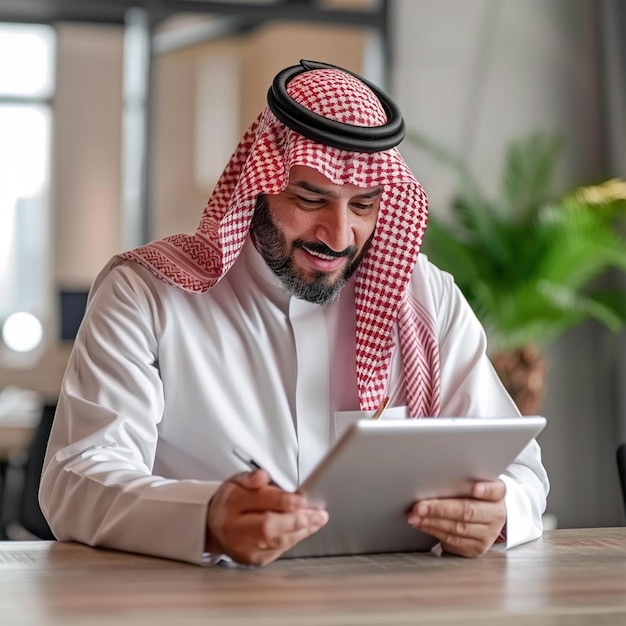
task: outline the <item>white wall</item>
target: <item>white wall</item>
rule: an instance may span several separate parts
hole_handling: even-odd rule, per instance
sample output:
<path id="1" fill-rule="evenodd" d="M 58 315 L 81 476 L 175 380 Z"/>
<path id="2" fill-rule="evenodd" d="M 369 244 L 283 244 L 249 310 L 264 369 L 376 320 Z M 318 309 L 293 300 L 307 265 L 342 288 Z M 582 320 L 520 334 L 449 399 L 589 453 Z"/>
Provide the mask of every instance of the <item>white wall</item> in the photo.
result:
<path id="1" fill-rule="evenodd" d="M 121 168 L 120 162 L 123 41 L 123 29 L 119 27 L 62 24 L 58 26 L 57 91 L 54 102 L 53 221 L 55 279 L 58 286 L 82 288 L 90 285 L 97 272 L 121 246 L 120 218 Z"/>
<path id="2" fill-rule="evenodd" d="M 602 172 L 602 121 L 591 1 L 583 0 L 393 0 L 393 92 L 404 113 L 408 127 L 444 143 L 471 164 L 474 174 L 487 190 L 495 193 L 499 183 L 505 147 L 509 141 L 533 131 L 561 133 L 567 141 L 555 182 L 562 189 L 610 175 Z M 617 421 L 616 370 L 618 343 L 613 335 L 592 323 L 571 331 L 547 350 L 550 365 L 548 394 L 544 408 L 549 424 L 540 441 L 552 484 L 548 510 L 556 516 L 559 527 L 622 525 L 624 516 L 616 468 Z M 431 211 L 445 211 L 454 190 L 451 174 L 404 142 L 402 151 L 429 195 Z"/>

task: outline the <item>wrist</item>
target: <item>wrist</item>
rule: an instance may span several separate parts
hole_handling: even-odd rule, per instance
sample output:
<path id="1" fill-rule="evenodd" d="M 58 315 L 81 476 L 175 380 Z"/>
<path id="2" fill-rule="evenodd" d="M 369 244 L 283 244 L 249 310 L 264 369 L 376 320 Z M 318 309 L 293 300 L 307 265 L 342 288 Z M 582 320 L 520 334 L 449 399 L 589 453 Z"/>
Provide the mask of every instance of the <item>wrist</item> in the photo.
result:
<path id="1" fill-rule="evenodd" d="M 207 523 L 205 534 L 204 551 L 211 554 L 223 554 L 224 551 L 220 543 L 212 534 L 210 529 Z"/>
<path id="2" fill-rule="evenodd" d="M 217 555 L 224 554 L 224 550 L 221 544 L 217 539 L 211 528 L 211 507 L 214 499 L 210 499 L 208 504 L 206 517 L 204 547 L 204 552 L 213 555 Z"/>

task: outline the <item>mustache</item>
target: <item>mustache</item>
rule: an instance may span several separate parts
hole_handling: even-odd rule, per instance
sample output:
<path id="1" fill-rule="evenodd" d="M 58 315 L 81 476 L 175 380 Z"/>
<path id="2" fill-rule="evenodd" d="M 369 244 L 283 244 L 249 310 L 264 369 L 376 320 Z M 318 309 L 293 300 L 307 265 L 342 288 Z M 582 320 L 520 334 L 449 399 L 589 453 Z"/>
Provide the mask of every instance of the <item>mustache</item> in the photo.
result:
<path id="1" fill-rule="evenodd" d="M 344 257 L 349 258 L 354 258 L 358 251 L 356 246 L 349 246 L 342 251 L 335 251 L 324 244 L 320 242 L 305 242 L 304 240 L 298 239 L 293 242 L 293 248 L 301 248 L 305 250 L 335 258 L 340 258 Z"/>

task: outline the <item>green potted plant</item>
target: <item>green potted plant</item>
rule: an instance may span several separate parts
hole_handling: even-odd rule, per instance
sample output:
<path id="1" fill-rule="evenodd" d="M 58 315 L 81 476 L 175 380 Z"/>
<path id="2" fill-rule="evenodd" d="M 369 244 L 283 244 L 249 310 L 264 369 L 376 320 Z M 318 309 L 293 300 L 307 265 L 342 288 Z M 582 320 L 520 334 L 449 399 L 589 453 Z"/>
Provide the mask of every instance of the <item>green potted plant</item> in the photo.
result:
<path id="1" fill-rule="evenodd" d="M 409 141 L 455 171 L 458 178 L 458 188 L 448 220 L 432 207 L 423 249 L 435 264 L 451 273 L 486 329 L 490 341 L 492 362 L 522 414 L 539 413 L 545 389 L 545 347 L 564 332 L 588 319 L 595 319 L 616 332 L 626 324 L 626 290 L 604 288 L 601 278 L 611 267 L 626 273 L 626 239 L 621 221 L 626 214 L 626 180 L 615 179 L 577 188 L 563 195 L 553 196 L 551 190 L 554 166 L 562 144 L 558 138 L 536 134 L 511 143 L 506 157 L 500 197 L 491 200 L 483 192 L 466 164 L 447 150 L 414 132 L 409 132 Z"/>

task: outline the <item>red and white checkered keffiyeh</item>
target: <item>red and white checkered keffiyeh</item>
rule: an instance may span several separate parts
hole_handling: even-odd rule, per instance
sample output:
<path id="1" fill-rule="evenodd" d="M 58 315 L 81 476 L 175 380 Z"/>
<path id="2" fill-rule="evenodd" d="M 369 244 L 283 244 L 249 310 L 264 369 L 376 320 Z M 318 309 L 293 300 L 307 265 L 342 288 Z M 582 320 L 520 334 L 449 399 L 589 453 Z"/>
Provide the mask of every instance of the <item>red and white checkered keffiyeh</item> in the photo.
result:
<path id="1" fill-rule="evenodd" d="M 189 292 L 205 292 L 220 280 L 230 268 L 240 252 L 247 236 L 258 194 L 276 194 L 285 189 L 291 166 L 302 165 L 316 169 L 334 183 L 383 188 L 376 232 L 369 251 L 356 273 L 356 352 L 358 389 L 362 411 L 375 409 L 384 395 L 393 346 L 392 327 L 397 320 L 406 384 L 407 403 L 412 417 L 435 416 L 439 410 L 439 352 L 432 322 L 407 293 L 407 285 L 414 267 L 427 224 L 427 197 L 396 148 L 376 153 L 357 153 L 318 144 L 296 133 L 277 120 L 267 107 L 245 134 L 218 182 L 193 235 L 174 235 L 122 254 L 120 258 L 137 261 L 167 283 Z M 287 91 L 294 100 L 319 115 L 344 123 L 367 127 L 384 125 L 387 117 L 377 97 L 357 78 L 336 69 L 318 69 L 300 74 L 288 83 Z"/>

